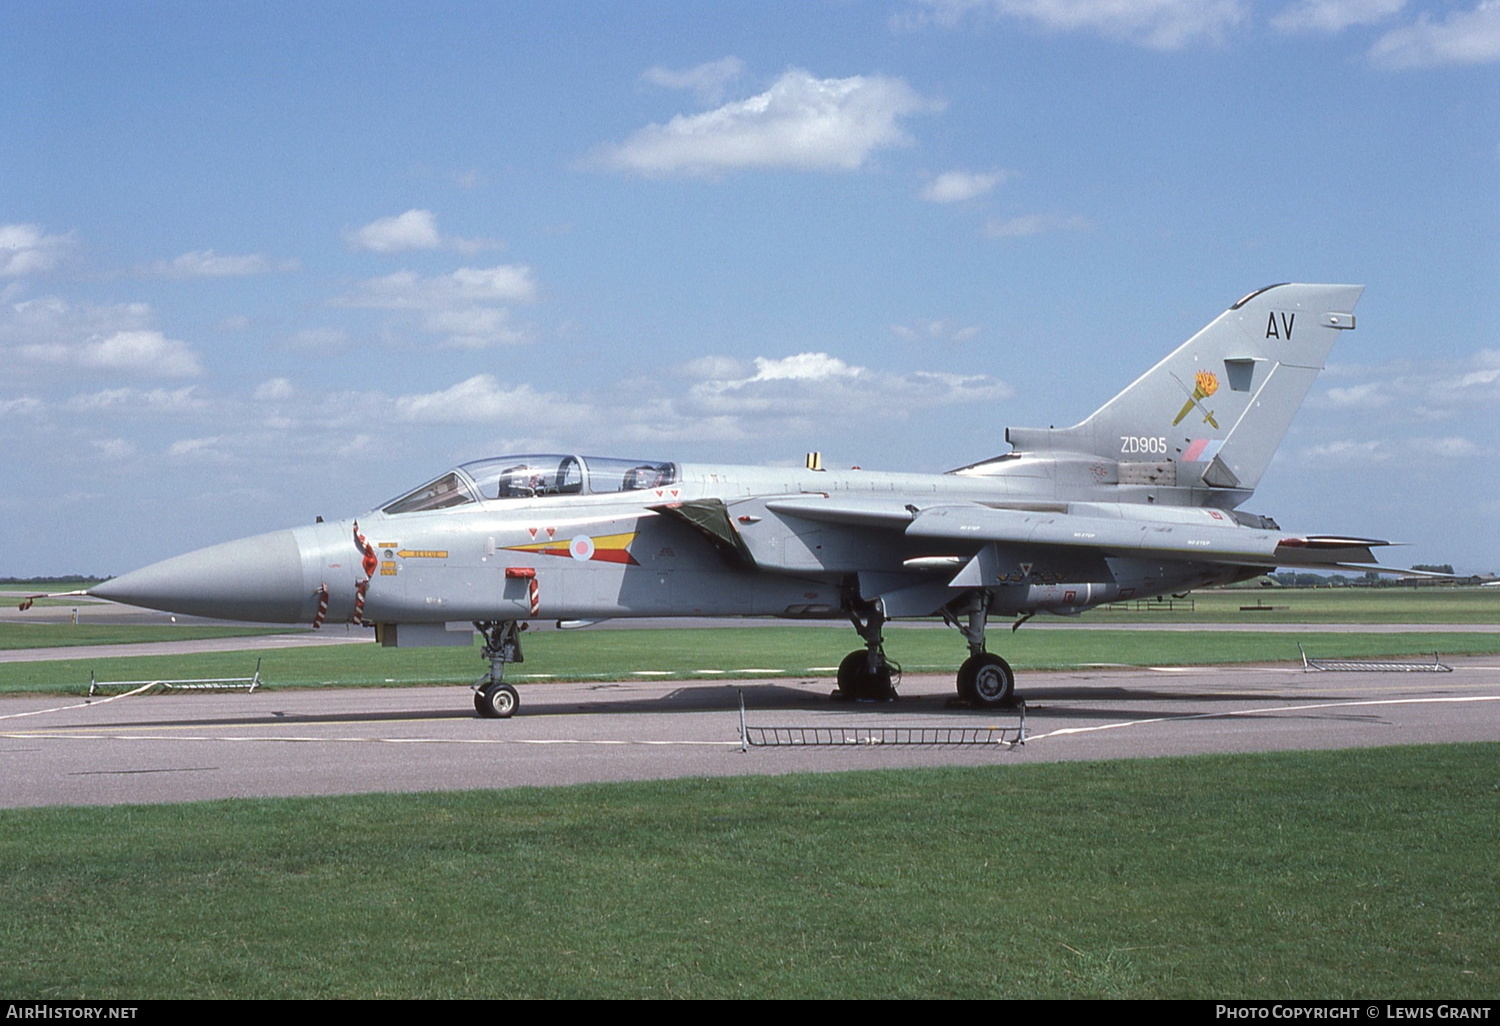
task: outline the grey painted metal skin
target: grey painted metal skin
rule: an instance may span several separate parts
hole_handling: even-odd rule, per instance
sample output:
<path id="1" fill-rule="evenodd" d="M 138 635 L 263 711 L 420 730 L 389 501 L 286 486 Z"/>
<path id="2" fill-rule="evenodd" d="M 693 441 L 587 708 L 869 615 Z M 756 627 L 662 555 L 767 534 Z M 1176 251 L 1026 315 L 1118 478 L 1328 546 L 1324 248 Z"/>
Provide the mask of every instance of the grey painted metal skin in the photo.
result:
<path id="1" fill-rule="evenodd" d="M 1370 540 L 1291 535 L 1267 518 L 1241 512 L 1339 334 L 1352 328 L 1361 286 L 1285 284 L 1246 296 L 1083 422 L 1067 429 L 1008 429 L 1011 453 L 940 475 L 641 462 L 637 465 L 572 456 L 520 456 L 466 466 L 355 520 L 320 523 L 207 548 L 144 568 L 90 589 L 95 596 L 177 613 L 279 623 L 364 621 L 387 645 L 469 644 L 475 626 L 484 631 L 491 670 L 476 686 L 479 712 L 504 717 L 516 709 L 515 691 L 503 682 L 503 664 L 521 658 L 515 624 L 533 619 L 586 620 L 635 616 L 763 616 L 851 618 L 866 644 L 840 667 L 840 688 L 849 697 L 889 697 L 891 683 L 879 629 L 890 618 L 942 616 L 963 632 L 971 654 L 959 676 L 959 693 L 982 705 L 1008 703 L 1014 678 L 1004 661 L 983 651 L 989 615 L 1071 614 L 1114 599 L 1147 597 L 1244 579 L 1278 566 L 1374 568 Z"/>

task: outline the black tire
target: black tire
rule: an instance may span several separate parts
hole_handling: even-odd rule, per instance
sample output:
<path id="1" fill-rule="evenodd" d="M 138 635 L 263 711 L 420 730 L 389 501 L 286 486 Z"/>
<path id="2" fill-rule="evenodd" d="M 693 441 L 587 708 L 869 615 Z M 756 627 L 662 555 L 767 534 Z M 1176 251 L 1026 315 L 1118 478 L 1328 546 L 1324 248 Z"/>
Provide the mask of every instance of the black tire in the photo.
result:
<path id="1" fill-rule="evenodd" d="M 896 697 L 891 666 L 882 658 L 877 669 L 871 673 L 868 663 L 869 654 L 867 650 L 857 650 L 848 654 L 841 662 L 838 673 L 839 690 L 847 700 L 874 700 L 889 701 Z"/>
<path id="2" fill-rule="evenodd" d="M 956 682 L 958 696 L 962 700 L 973 703 L 976 699 L 974 679 L 977 668 L 976 657 L 970 656 L 961 666 L 958 672 Z"/>
<path id="3" fill-rule="evenodd" d="M 1007 662 L 995 654 L 982 653 L 966 659 L 959 671 L 957 681 L 960 696 L 982 708 L 994 708 L 1007 707 L 1014 704 L 1014 673 Z"/>
<path id="4" fill-rule="evenodd" d="M 868 697 L 866 693 L 868 679 L 867 662 L 868 652 L 862 649 L 850 652 L 841 662 L 837 674 L 838 687 L 846 699 L 857 699 Z"/>
<path id="5" fill-rule="evenodd" d="M 482 718 L 510 718 L 519 707 L 519 697 L 514 687 L 503 683 L 492 683 L 477 691 L 474 700 L 476 710 Z"/>

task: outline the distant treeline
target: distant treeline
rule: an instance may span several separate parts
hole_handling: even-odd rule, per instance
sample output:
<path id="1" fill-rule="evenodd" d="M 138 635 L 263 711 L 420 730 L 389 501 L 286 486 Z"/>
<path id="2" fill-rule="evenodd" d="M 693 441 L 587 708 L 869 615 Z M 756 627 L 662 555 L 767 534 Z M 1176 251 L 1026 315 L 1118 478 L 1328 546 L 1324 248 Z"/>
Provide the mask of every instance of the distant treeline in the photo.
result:
<path id="1" fill-rule="evenodd" d="M 1422 584 L 1433 585 L 1482 584 L 1496 579 L 1494 575 L 1455 576 L 1447 578 L 1438 577 L 1390 576 L 1370 572 L 1357 576 L 1349 576 L 1337 574 L 1327 575 L 1304 572 L 1285 571 L 1267 575 L 1258 582 L 1263 585 L 1273 582 L 1284 587 L 1405 587 Z M 1452 575 L 1454 572 L 1450 564 L 1434 565 L 1414 565 L 1413 570 Z"/>
<path id="2" fill-rule="evenodd" d="M 51 583 L 84 584 L 100 583 L 110 578 L 85 575 L 50 575 L 38 577 L 0 577 L 0 584 L 42 584 Z"/>

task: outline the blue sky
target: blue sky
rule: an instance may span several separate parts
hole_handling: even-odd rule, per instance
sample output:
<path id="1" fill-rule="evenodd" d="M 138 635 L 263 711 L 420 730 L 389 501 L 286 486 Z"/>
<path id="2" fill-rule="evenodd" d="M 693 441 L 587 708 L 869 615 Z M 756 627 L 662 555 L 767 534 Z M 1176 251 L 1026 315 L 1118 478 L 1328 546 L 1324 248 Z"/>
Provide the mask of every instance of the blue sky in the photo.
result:
<path id="1" fill-rule="evenodd" d="M 775 3 L 132 4 L 10 0 L 0 17 L 0 432 L 7 575 L 120 572 L 197 546 L 366 509 L 462 460 L 528 449 L 751 463 L 798 463 L 814 448 L 831 464 L 935 472 L 1006 451 L 1004 427 L 1075 423 L 1251 288 L 1286 280 L 1365 283 L 1358 330 L 1341 343 L 1248 508 L 1296 529 L 1399 539 L 1387 562 L 1450 562 L 1467 571 L 1500 571 L 1500 223 L 1500 0 L 907 0 Z"/>

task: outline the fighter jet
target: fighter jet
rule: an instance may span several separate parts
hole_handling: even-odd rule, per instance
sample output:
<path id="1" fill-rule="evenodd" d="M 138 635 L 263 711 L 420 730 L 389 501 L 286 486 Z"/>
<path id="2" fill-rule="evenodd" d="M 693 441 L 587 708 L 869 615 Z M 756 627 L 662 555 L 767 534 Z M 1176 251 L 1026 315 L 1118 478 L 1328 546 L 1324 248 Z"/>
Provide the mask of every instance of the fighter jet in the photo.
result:
<path id="1" fill-rule="evenodd" d="M 1371 539 L 1289 533 L 1268 517 L 1242 511 L 1337 338 L 1353 328 L 1362 286 L 1282 284 L 1249 293 L 1081 423 L 1067 428 L 1008 428 L 1009 452 L 940 474 L 823 469 L 814 457 L 802 468 L 715 465 L 563 454 L 516 454 L 468 462 L 355 518 L 307 525 L 194 551 L 96 585 L 88 594 L 137 606 L 206 617 L 321 627 L 338 621 L 370 626 L 384 646 L 470 645 L 479 631 L 489 669 L 473 686 L 480 716 L 508 718 L 519 708 L 518 693 L 504 678 L 505 664 L 521 661 L 521 629 L 532 620 L 587 622 L 620 617 L 764 617 L 848 619 L 864 642 L 841 662 L 836 695 L 852 699 L 891 699 L 896 676 L 884 649 L 883 627 L 892 619 L 939 618 L 958 629 L 969 651 L 955 679 L 959 696 L 978 707 L 1004 706 L 1016 696 L 1012 667 L 987 649 L 986 626 L 997 617 L 1018 625 L 1039 612 L 1074 615 L 1101 604 L 1247 580 L 1278 567 L 1376 569 Z"/>

